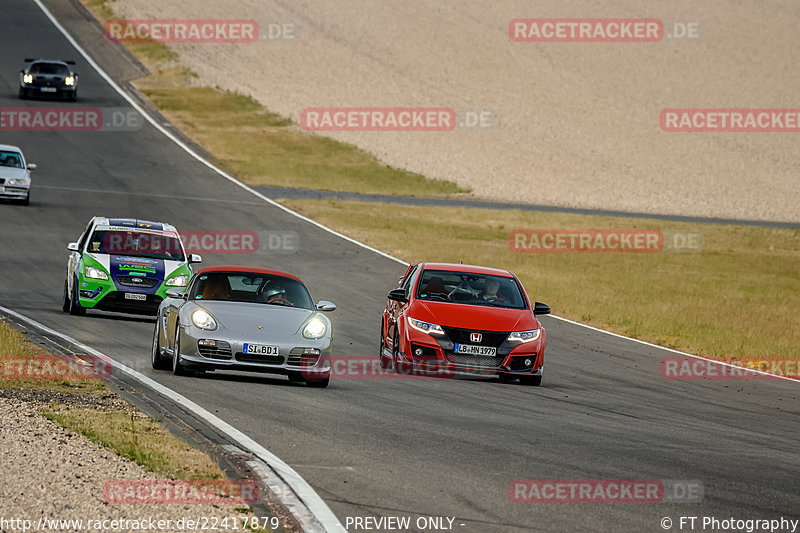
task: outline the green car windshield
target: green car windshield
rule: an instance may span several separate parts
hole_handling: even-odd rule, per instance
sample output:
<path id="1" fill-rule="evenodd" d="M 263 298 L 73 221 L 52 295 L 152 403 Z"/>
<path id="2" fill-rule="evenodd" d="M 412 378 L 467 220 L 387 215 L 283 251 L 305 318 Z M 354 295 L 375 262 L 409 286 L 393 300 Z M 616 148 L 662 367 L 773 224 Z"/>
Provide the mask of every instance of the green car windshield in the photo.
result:
<path id="1" fill-rule="evenodd" d="M 179 261 L 185 261 L 185 256 L 179 238 L 175 236 L 136 231 L 110 230 L 95 230 L 87 246 L 87 252 L 151 258 L 156 259 Z"/>

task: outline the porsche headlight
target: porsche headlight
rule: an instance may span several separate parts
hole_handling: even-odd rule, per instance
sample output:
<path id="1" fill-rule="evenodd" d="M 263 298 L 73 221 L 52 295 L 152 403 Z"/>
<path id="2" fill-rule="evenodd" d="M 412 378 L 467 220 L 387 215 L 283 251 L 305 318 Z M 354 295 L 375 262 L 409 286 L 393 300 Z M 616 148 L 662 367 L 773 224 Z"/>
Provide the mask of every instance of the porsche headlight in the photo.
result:
<path id="1" fill-rule="evenodd" d="M 180 276 L 175 276 L 167 280 L 165 284 L 167 286 L 178 286 L 185 287 L 188 283 L 188 275 L 178 275 Z"/>
<path id="2" fill-rule="evenodd" d="M 23 82 L 27 84 L 31 84 L 33 81 L 33 75 L 31 74 L 24 74 L 23 77 Z"/>
<path id="3" fill-rule="evenodd" d="M 216 329 L 217 325 L 214 319 L 206 310 L 202 309 L 197 309 L 192 313 L 191 317 L 193 324 L 197 327 L 206 330 L 212 330 Z"/>
<path id="4" fill-rule="evenodd" d="M 508 339 L 510 341 L 517 341 L 522 343 L 535 341 L 540 337 L 541 333 L 541 329 L 536 329 L 534 330 L 523 331 L 517 332 L 513 332 L 509 334 Z"/>
<path id="5" fill-rule="evenodd" d="M 6 185 L 15 186 L 22 186 L 27 185 L 27 181 L 24 179 L 10 179 L 6 181 Z"/>
<path id="6" fill-rule="evenodd" d="M 302 333 L 303 337 L 310 339 L 318 339 L 323 337 L 326 333 L 327 327 L 324 321 L 319 318 L 315 317 L 308 322 L 303 329 Z"/>
<path id="7" fill-rule="evenodd" d="M 408 318 L 409 324 L 412 327 L 418 330 L 428 334 L 439 334 L 443 335 L 444 333 L 443 329 L 439 325 L 426 322 L 411 318 Z"/>
<path id="8" fill-rule="evenodd" d="M 102 270 L 98 268 L 90 266 L 85 266 L 85 274 L 88 278 L 104 280 L 108 280 L 108 275 Z"/>
<path id="9" fill-rule="evenodd" d="M 64 80 L 65 85 L 70 86 L 74 86 L 75 82 L 75 80 L 74 76 L 66 76 Z"/>

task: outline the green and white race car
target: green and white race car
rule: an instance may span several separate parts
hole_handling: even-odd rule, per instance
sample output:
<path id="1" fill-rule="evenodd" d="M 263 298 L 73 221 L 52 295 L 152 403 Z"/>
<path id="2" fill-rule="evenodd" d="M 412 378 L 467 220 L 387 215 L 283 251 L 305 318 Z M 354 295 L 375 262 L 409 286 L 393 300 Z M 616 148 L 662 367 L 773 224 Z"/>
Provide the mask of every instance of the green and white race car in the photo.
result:
<path id="1" fill-rule="evenodd" d="M 189 264 L 202 262 L 199 255 L 187 255 L 177 230 L 171 225 L 134 219 L 92 217 L 79 240 L 68 244 L 69 255 L 64 286 L 63 311 L 82 316 L 89 309 L 93 309 L 141 314 L 155 314 L 168 289 L 172 288 L 185 289 L 192 272 Z"/>

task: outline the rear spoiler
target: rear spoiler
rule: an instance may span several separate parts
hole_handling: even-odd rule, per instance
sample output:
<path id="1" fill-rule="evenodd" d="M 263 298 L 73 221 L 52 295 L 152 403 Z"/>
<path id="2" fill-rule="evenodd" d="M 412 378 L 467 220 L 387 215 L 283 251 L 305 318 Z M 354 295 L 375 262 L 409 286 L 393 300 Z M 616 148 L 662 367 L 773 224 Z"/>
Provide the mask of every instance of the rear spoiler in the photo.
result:
<path id="1" fill-rule="evenodd" d="M 73 60 L 61 60 L 61 62 L 62 62 L 69 65 L 75 65 L 75 61 Z M 32 58 L 26 58 L 25 57 L 24 62 L 30 62 L 37 61 L 40 59 Z"/>

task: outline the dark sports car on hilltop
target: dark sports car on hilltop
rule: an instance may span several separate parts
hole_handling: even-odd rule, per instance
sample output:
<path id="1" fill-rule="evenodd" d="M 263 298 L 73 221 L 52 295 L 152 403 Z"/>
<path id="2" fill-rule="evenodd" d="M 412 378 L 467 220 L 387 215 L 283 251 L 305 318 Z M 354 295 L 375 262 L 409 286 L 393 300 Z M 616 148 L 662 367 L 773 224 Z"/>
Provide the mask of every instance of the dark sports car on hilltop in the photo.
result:
<path id="1" fill-rule="evenodd" d="M 70 61 L 25 58 L 25 61 L 31 63 L 25 68 L 19 72 L 19 97 L 22 99 L 35 96 L 52 97 L 65 97 L 72 101 L 77 101 L 79 77 L 70 67 L 76 62 Z"/>

